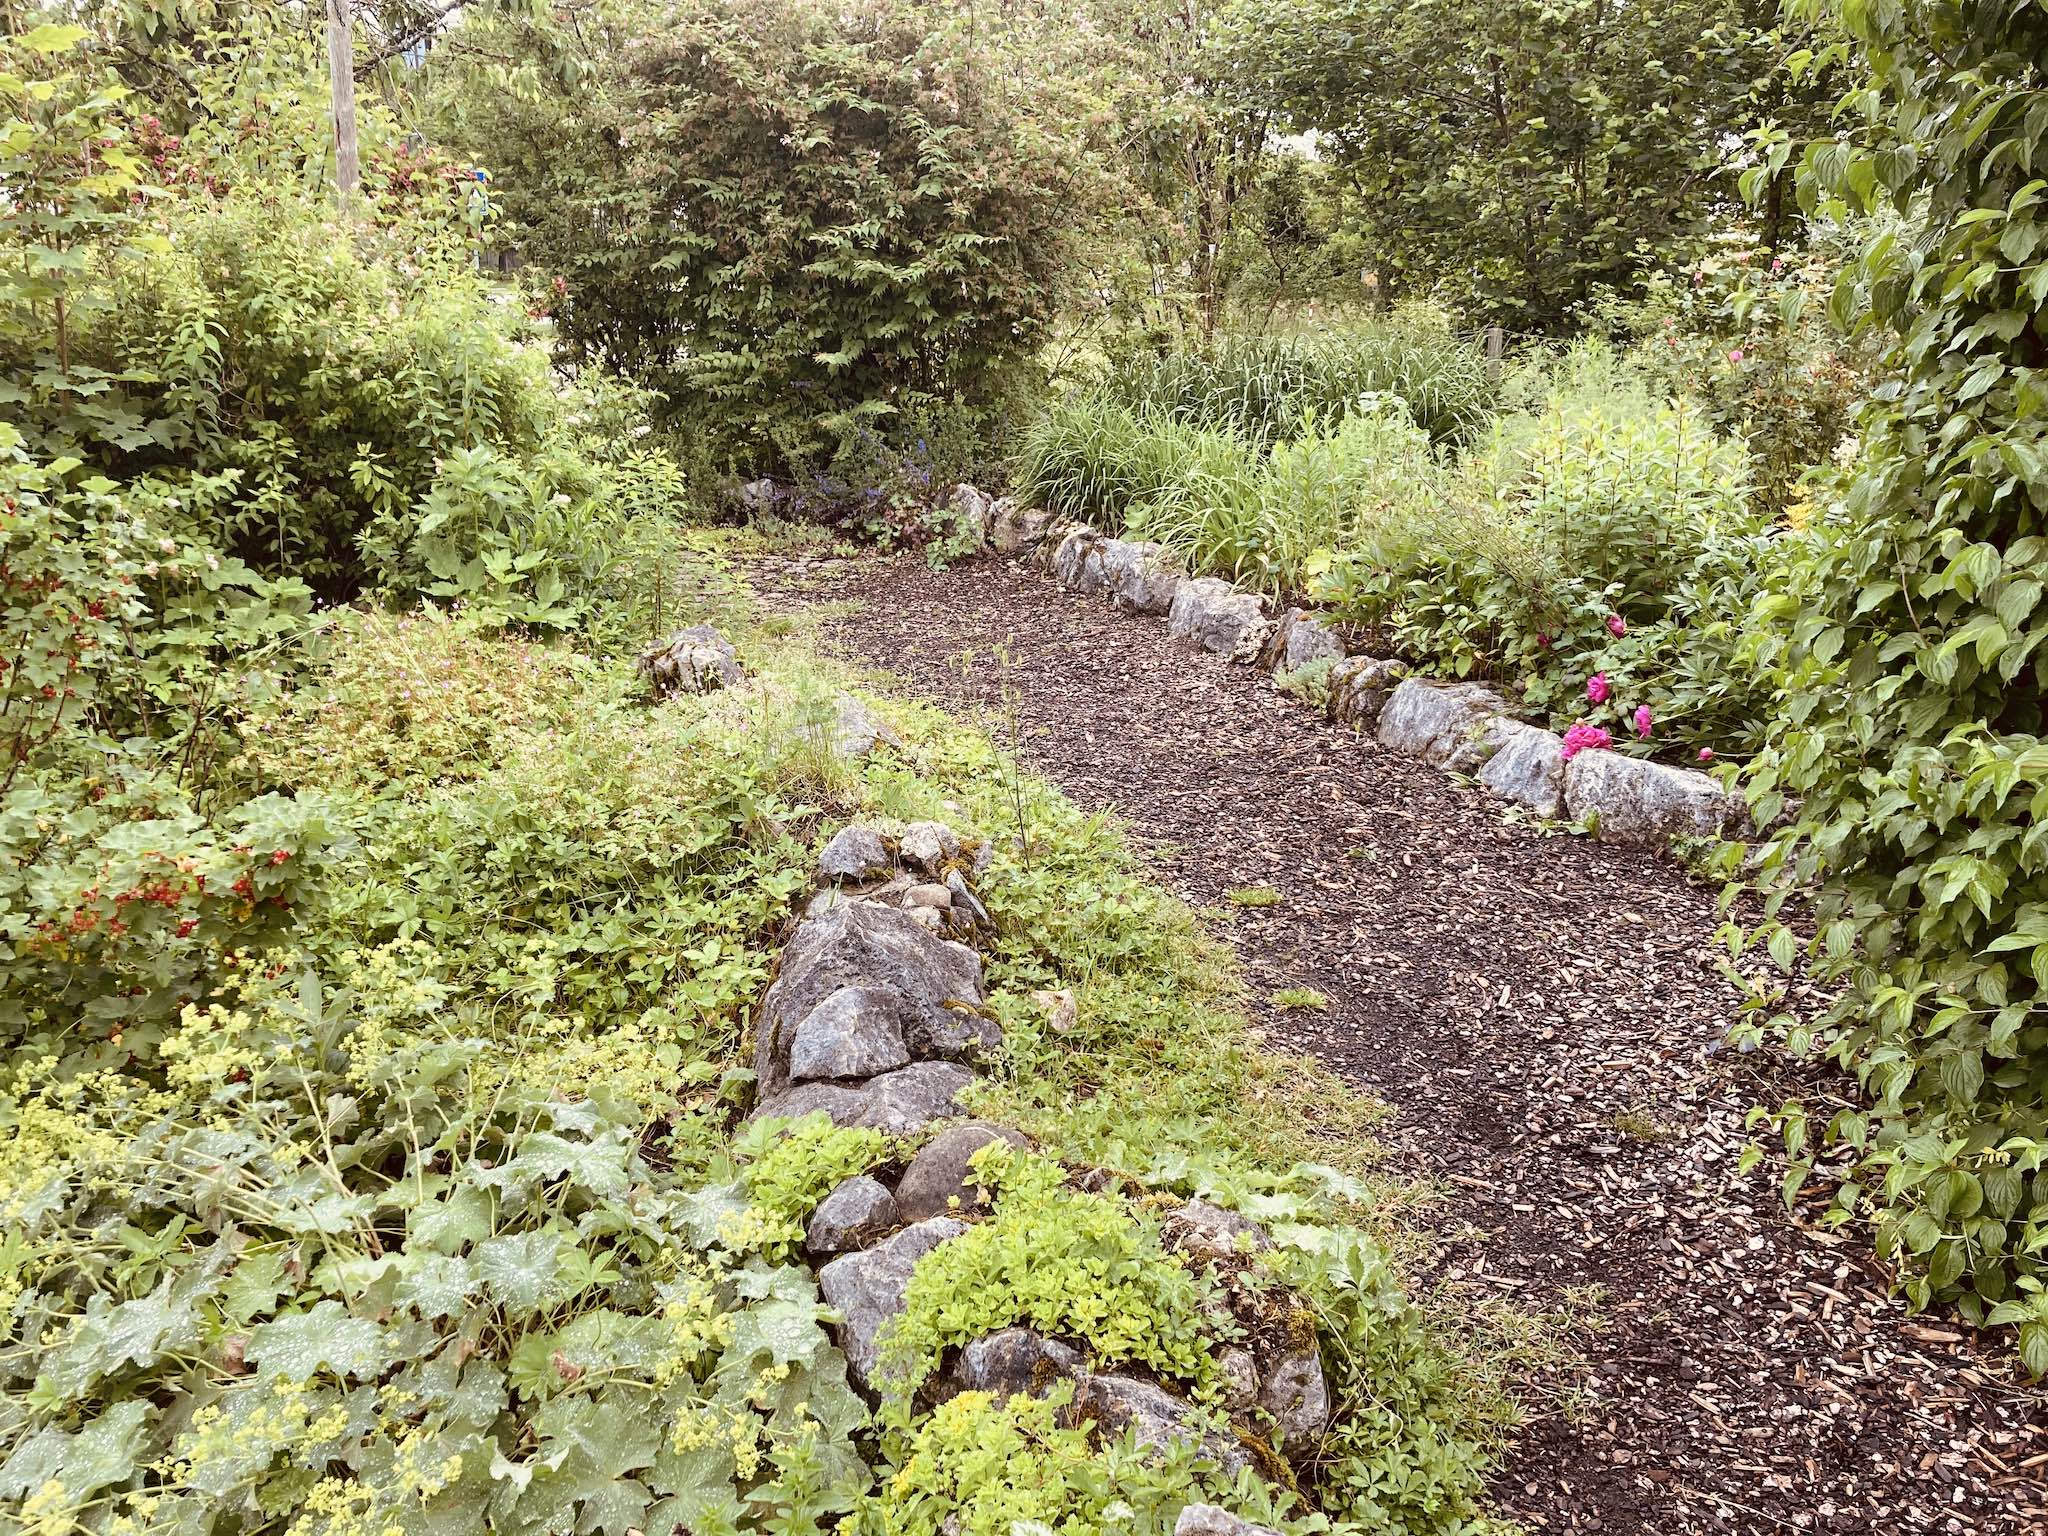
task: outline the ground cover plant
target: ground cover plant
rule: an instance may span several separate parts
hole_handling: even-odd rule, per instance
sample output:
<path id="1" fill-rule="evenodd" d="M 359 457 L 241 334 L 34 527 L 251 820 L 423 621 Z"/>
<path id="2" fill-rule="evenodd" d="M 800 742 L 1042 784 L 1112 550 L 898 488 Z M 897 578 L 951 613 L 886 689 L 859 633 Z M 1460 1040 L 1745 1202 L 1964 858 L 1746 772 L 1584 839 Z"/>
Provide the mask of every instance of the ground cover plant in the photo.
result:
<path id="1" fill-rule="evenodd" d="M 1230 975 L 1189 914 L 1138 875 L 1113 834 L 957 721 L 898 707 L 903 747 L 852 763 L 824 729 L 848 680 L 760 614 L 672 496 L 689 478 L 634 430 L 631 392 L 560 381 L 457 242 L 439 190 L 337 220 L 288 175 L 306 143 L 244 122 L 204 175 L 187 176 L 162 122 L 112 84 L 82 28 L 51 25 L 10 40 L 0 81 L 48 135 L 7 139 L 50 193 L 6 225 L 5 382 L 25 413 L 0 430 L 4 773 L 0 809 L 0 1498 L 35 1535 L 166 1533 L 905 1531 L 1031 1518 L 1063 1531 L 1164 1530 L 1198 1496 L 1297 1531 L 1471 1531 L 1485 1521 L 1484 1473 L 1510 1413 L 1493 1367 L 1403 1289 L 1394 1202 L 1361 1177 L 1363 1104 L 1249 1044 Z M 840 1176 L 913 1149 L 815 1122 L 738 1129 L 753 1092 L 743 1038 L 827 831 L 855 815 L 941 815 L 993 840 L 991 1002 L 1009 1029 L 980 1106 L 1032 1128 L 1044 1155 L 999 1172 L 1003 1202 L 954 1261 L 1052 1241 L 1036 1301 L 935 1265 L 904 1325 L 903 1350 L 941 1349 L 1000 1313 L 1102 1327 L 1112 1354 L 1209 1377 L 1190 1330 L 1203 1281 L 1160 1244 L 1157 1202 L 1201 1192 L 1273 1225 L 1273 1281 L 1300 1288 L 1328 1345 L 1337 1416 L 1297 1484 L 1050 1426 L 1051 1404 L 961 1399 L 943 1415 L 875 1413 L 852 1391 L 810 1268 L 794 1260 L 801 1220 Z M 696 618 L 721 622 L 746 656 L 747 687 L 656 705 L 631 663 L 637 648 Z M 257 49 L 207 49 L 187 144 L 313 56 L 281 12 Z M 1120 1167 L 1155 1191 L 1150 1202 L 1062 1193 L 1055 1155 Z M 62 230 L 39 221 L 48 207 L 92 210 Z M 245 244 L 239 268 L 195 256 Z M 366 112 L 372 155 L 397 152 Z M 1308 1081 L 1315 1113 L 1280 1109 Z M 1115 1257 L 1129 1286 L 1094 1284 Z M 1073 1001 L 1056 1029 L 1042 995 Z"/>

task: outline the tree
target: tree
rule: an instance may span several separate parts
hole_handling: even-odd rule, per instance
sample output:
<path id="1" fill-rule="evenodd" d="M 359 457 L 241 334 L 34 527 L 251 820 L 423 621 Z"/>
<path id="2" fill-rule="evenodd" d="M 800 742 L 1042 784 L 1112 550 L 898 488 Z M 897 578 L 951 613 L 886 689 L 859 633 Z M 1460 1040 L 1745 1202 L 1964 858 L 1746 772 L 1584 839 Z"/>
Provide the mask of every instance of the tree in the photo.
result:
<path id="1" fill-rule="evenodd" d="M 1734 200 L 1734 187 L 1721 174 L 1741 148 L 1742 134 L 1768 114 L 1806 125 L 1833 89 L 1825 70 L 1790 81 L 1778 68 L 1788 43 L 1774 25 L 1775 0 L 1683 0 L 1657 6 L 1615 4 L 1613 0 L 1262 0 L 1240 11 L 1235 27 L 1239 76 L 1266 80 L 1293 122 L 1318 134 L 1322 151 L 1348 174 L 1387 289 L 1436 291 L 1469 316 L 1532 330 L 1561 328 L 1596 288 L 1623 285 Z"/>
<path id="2" fill-rule="evenodd" d="M 673 409 L 742 469 L 786 471 L 817 463 L 864 433 L 890 434 L 929 410 L 990 410 L 1044 329 L 1074 269 L 1075 237 L 1109 186 L 1087 101 L 971 13 L 907 0 L 686 0 L 657 14 L 616 13 L 586 35 L 606 85 L 481 115 L 458 104 L 444 115 L 449 133 L 497 171 L 505 222 L 529 258 L 564 280 L 559 330 L 576 355 L 635 374 L 665 391 Z"/>
<path id="3" fill-rule="evenodd" d="M 1867 59 L 1868 78 L 1844 104 L 1848 135 L 1810 146 L 1803 161 L 1802 198 L 1818 211 L 1890 212 L 1903 222 L 1878 236 L 1835 295 L 1839 313 L 1889 337 L 1892 375 L 1867 411 L 1863 460 L 1819 559 L 1767 603 L 1761 652 L 1779 676 L 1782 724 L 1749 779 L 1762 820 L 1797 811 L 1766 851 L 1777 903 L 1817 889 L 1811 963 L 1844 990 L 1813 1036 L 1863 1084 L 1868 1105 L 1816 1129 L 1854 1159 L 1841 1208 L 1871 1210 L 1881 1251 L 1902 1264 L 1910 1299 L 1955 1298 L 1970 1317 L 2020 1325 L 2020 1352 L 2034 1372 L 2048 1371 L 2048 828 L 2048 607 L 2048 420 L 2041 368 L 2048 359 L 2048 221 L 2039 166 L 2048 155 L 2048 11 L 2036 0 L 1920 6 L 1844 4 L 1833 57 Z M 1810 1166 L 1806 1115 L 1794 1105 L 1785 1116 L 1795 1184 Z M 1794 146 L 1781 138 L 1751 180 L 1756 185 L 1789 165 Z M 1780 964 L 1797 952 L 1790 929 L 1762 930 Z"/>

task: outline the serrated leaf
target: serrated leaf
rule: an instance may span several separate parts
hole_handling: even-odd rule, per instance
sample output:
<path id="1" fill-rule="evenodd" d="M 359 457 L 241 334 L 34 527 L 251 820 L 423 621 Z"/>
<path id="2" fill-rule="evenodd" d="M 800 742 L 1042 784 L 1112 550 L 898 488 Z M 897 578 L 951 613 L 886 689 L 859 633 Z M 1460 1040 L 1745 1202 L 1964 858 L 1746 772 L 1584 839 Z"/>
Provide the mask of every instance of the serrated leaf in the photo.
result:
<path id="1" fill-rule="evenodd" d="M 337 1300 L 326 1299 L 307 1312 L 283 1317 L 253 1329 L 244 1357 L 257 1366 L 260 1380 L 307 1381 L 323 1369 L 345 1378 L 368 1380 L 379 1376 L 391 1363 L 382 1329 L 375 1322 L 350 1316 Z"/>

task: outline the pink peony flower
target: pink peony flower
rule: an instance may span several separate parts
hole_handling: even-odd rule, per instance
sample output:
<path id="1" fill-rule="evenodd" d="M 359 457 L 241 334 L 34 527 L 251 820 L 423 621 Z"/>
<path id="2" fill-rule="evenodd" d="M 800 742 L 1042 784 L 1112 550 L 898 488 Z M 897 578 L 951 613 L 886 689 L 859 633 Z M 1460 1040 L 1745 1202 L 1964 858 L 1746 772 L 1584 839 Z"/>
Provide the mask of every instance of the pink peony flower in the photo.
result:
<path id="1" fill-rule="evenodd" d="M 1742 362 L 1744 354 L 1742 348 L 1738 347 L 1731 350 L 1728 354 L 1728 360 L 1731 364 L 1738 365 Z"/>
<path id="2" fill-rule="evenodd" d="M 1648 705 L 1638 705 L 1633 713 L 1633 724 L 1639 739 L 1648 740 L 1651 734 L 1653 721 L 1652 711 Z"/>
<path id="3" fill-rule="evenodd" d="M 1707 747 L 1700 747 L 1698 755 L 1698 760 L 1702 763 L 1707 763 L 1712 761 L 1715 755 L 1712 749 Z"/>
<path id="4" fill-rule="evenodd" d="M 1604 729 L 1582 721 L 1574 724 L 1568 729 L 1563 738 L 1561 757 L 1568 761 L 1581 751 L 1589 749 L 1606 749 L 1612 746 L 1612 736 Z"/>
<path id="5" fill-rule="evenodd" d="M 1611 688 L 1607 676 L 1603 671 L 1589 677 L 1586 684 L 1586 693 L 1590 702 L 1596 705 L 1606 703 L 1611 696 Z"/>
<path id="6" fill-rule="evenodd" d="M 1628 629 L 1625 619 L 1617 613 L 1609 615 L 1605 622 L 1608 630 L 1614 637 L 1619 638 L 1624 637 Z"/>

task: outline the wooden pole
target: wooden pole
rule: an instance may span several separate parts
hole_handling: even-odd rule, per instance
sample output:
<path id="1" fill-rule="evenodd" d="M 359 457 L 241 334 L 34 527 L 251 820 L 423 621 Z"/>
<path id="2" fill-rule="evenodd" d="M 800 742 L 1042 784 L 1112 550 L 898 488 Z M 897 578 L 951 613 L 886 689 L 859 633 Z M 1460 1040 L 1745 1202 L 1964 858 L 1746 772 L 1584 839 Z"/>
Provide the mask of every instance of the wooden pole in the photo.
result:
<path id="1" fill-rule="evenodd" d="M 359 166 L 353 69 L 352 23 L 349 0 L 326 0 L 327 33 L 338 193 L 343 214 L 353 214 L 359 183 Z"/>

